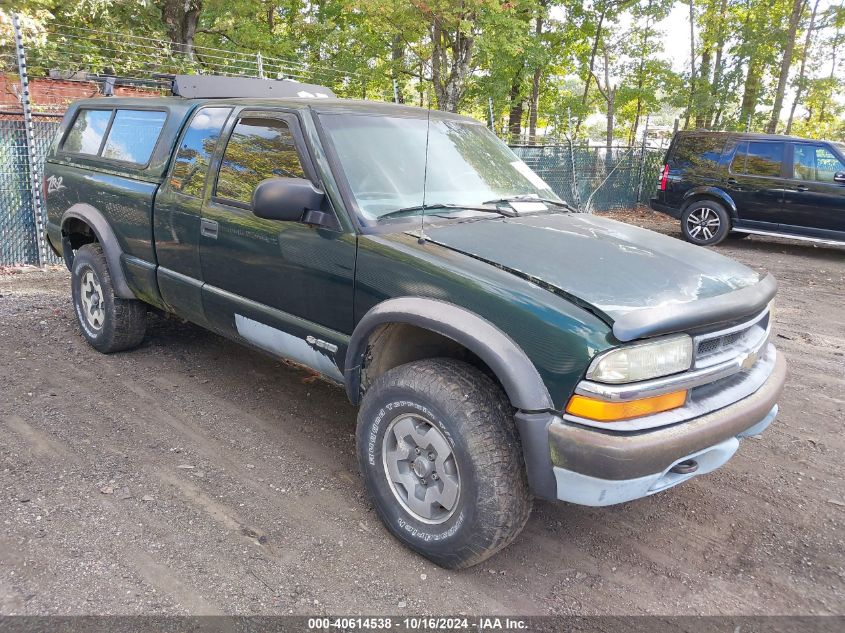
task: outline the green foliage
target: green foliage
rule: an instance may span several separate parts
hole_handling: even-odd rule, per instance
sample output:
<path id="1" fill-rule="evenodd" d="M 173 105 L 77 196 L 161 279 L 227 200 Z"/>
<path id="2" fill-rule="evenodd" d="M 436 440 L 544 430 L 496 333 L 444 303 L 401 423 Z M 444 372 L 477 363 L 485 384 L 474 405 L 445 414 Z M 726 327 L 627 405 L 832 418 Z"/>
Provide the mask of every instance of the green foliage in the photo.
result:
<path id="1" fill-rule="evenodd" d="M 807 32 L 814 0 L 805 2 L 797 30 L 789 26 L 796 0 L 510 0 L 187 0 L 7 0 L 3 5 L 23 15 L 31 70 L 36 74 L 56 69 L 148 77 L 157 72 L 199 72 L 256 75 L 261 55 L 265 77 L 286 76 L 330 86 L 341 96 L 390 100 L 462 111 L 493 122 L 499 132 L 536 128 L 538 134 L 590 136 L 602 140 L 610 117 L 615 143 L 634 143 L 648 116 L 651 123 L 671 126 L 677 117 L 682 127 L 737 129 L 763 130 L 770 118 L 786 44 L 794 43 L 783 118 L 790 113 L 795 87 L 801 85 L 792 130 L 800 134 L 843 139 L 843 81 L 839 60 L 845 47 L 845 10 L 842 5 L 822 0 L 812 31 Z M 690 2 L 695 24 L 694 56 L 690 60 L 689 27 L 667 39 L 662 30 L 671 11 L 690 13 Z M 11 44 L 8 13 L 0 12 L 0 47 L 7 59 Z M 124 33 L 151 39 L 133 39 L 130 47 Z"/>

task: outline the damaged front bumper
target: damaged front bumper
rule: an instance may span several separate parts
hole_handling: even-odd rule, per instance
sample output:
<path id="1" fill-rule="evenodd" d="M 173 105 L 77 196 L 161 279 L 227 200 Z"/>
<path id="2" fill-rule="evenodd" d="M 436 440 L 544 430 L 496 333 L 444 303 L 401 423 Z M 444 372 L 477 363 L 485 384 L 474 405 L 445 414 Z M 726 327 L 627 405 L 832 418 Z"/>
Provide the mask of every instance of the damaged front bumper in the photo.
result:
<path id="1" fill-rule="evenodd" d="M 597 429 L 565 420 L 554 414 L 517 414 L 516 421 L 522 439 L 530 485 L 534 494 L 542 498 L 555 499 L 591 506 L 606 506 L 639 498 L 667 489 L 695 476 L 709 472 L 723 465 L 733 456 L 743 438 L 760 433 L 771 424 L 778 412 L 777 402 L 785 383 L 786 363 L 781 354 L 776 354 L 770 375 L 755 392 L 731 404 L 686 421 L 662 427 L 630 432 Z"/>

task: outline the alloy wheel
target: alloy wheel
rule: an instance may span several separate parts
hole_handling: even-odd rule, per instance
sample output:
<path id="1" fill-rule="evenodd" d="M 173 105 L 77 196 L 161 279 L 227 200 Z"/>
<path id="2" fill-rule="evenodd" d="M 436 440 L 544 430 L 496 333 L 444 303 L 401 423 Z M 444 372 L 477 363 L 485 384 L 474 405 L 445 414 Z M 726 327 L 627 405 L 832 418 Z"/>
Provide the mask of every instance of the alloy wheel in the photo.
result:
<path id="1" fill-rule="evenodd" d="M 92 269 L 86 268 L 82 276 L 80 287 L 80 297 L 82 305 L 82 312 L 88 326 L 94 330 L 98 330 L 102 329 L 105 319 L 105 310 L 102 287 L 96 275 Z"/>
<path id="2" fill-rule="evenodd" d="M 689 235 L 694 239 L 698 241 L 706 241 L 711 239 L 717 234 L 720 229 L 721 222 L 717 212 L 708 207 L 698 207 L 688 214 L 686 221 L 686 227 Z"/>
<path id="3" fill-rule="evenodd" d="M 453 451 L 444 434 L 429 421 L 415 414 L 402 414 L 393 420 L 385 431 L 382 450 L 385 473 L 393 495 L 407 511 L 419 521 L 431 524 L 439 524 L 449 519 L 457 507 L 460 494 L 460 475 Z"/>

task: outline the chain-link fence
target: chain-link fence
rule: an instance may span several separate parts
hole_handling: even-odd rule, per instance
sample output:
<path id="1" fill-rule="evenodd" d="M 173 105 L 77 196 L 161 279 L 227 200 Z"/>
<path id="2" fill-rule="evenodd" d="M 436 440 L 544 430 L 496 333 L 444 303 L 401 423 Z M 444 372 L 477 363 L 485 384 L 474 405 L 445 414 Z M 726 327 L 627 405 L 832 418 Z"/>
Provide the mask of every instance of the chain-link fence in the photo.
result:
<path id="1" fill-rule="evenodd" d="M 29 175 L 25 126 L 22 117 L 14 118 L 4 115 L 0 117 L 0 219 L 0 263 L 29 263 L 38 261 L 38 249 Z"/>
<path id="2" fill-rule="evenodd" d="M 39 240 L 37 228 L 36 207 L 34 203 L 28 153 L 25 122 L 22 113 L 0 112 L 0 265 L 15 264 L 35 264 L 39 262 Z M 34 140 L 33 155 L 38 164 L 39 171 L 60 119 L 36 117 L 33 122 Z M 58 263 L 58 259 L 48 248 L 48 263 Z"/>
<path id="3" fill-rule="evenodd" d="M 565 143 L 550 145 L 517 145 L 511 147 L 560 197 L 582 211 L 603 211 L 632 208 L 647 203 L 656 186 L 659 172 L 666 149 L 645 147 L 613 147 L 610 151 L 604 146 L 591 146 Z"/>

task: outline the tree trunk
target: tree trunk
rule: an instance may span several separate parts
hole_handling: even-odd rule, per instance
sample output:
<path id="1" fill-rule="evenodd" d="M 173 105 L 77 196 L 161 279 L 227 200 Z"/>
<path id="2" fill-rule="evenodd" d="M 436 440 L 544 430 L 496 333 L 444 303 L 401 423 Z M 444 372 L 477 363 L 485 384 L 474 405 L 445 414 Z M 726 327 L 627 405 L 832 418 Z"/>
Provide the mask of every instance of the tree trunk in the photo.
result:
<path id="1" fill-rule="evenodd" d="M 604 48 L 604 74 L 607 108 L 606 133 L 606 137 L 608 156 L 610 156 L 613 144 L 615 107 L 616 86 L 612 86 L 610 82 L 609 56 L 606 46 Z"/>
<path id="2" fill-rule="evenodd" d="M 761 85 L 763 67 L 758 58 L 752 54 L 748 61 L 748 72 L 746 78 L 740 112 L 740 123 L 744 126 L 748 125 L 749 117 L 753 117 L 755 113 Z"/>
<path id="3" fill-rule="evenodd" d="M 650 31 L 652 22 L 651 17 L 647 17 L 646 24 L 642 36 L 640 44 L 640 55 L 637 73 L 637 95 L 635 115 L 629 137 L 629 145 L 633 146 L 635 142 L 640 120 L 642 113 L 642 92 L 644 81 L 645 66 L 647 55 Z M 653 2 L 649 0 L 647 8 L 651 16 L 650 12 Z"/>
<path id="4" fill-rule="evenodd" d="M 804 47 L 802 53 L 800 68 L 798 77 L 796 83 L 796 91 L 795 96 L 792 102 L 786 128 L 785 129 L 785 134 L 790 135 L 796 108 L 801 99 L 805 81 L 806 62 L 807 60 L 812 41 L 812 35 L 815 25 L 815 21 L 820 0 L 815 0 L 810 19 L 805 39 Z"/>
<path id="5" fill-rule="evenodd" d="M 403 84 L 401 80 L 400 70 L 404 67 L 405 49 L 401 34 L 398 34 L 393 37 L 391 51 L 391 77 L 396 93 L 397 102 L 401 104 L 405 103 Z"/>
<path id="6" fill-rule="evenodd" d="M 835 72 L 837 65 L 837 59 L 839 41 L 840 39 L 841 27 L 837 27 L 833 40 L 833 44 L 830 55 L 831 61 L 831 67 L 829 76 L 829 80 L 832 82 L 835 76 Z M 826 119 L 827 100 L 827 96 L 826 94 L 820 103 L 818 120 L 822 122 Z"/>
<path id="7" fill-rule="evenodd" d="M 508 121 L 508 133 L 512 142 L 518 142 L 521 134 L 521 126 L 523 114 L 523 100 L 521 94 L 521 76 L 522 72 L 521 68 L 514 77 L 509 94 L 510 105 Z"/>
<path id="8" fill-rule="evenodd" d="M 532 143 L 535 140 L 537 127 L 540 85 L 543 70 L 542 65 L 538 62 L 533 74 L 532 83 L 532 90 L 529 107 L 529 134 Z M 537 16 L 535 24 L 535 36 L 539 42 L 543 32 L 544 22 L 544 15 L 546 4 L 546 0 L 541 0 L 539 10 L 540 12 Z"/>
<path id="9" fill-rule="evenodd" d="M 719 99 L 722 94 L 721 86 L 723 71 L 723 55 L 724 41 L 721 40 L 716 51 L 716 56 L 714 62 L 713 77 L 705 121 L 705 128 L 709 128 L 714 125 L 714 113 Z"/>
<path id="10" fill-rule="evenodd" d="M 450 112 L 457 112 L 466 87 L 466 81 L 471 71 L 471 64 L 474 46 L 474 35 L 463 31 L 466 25 L 472 25 L 475 21 L 475 14 L 468 12 L 454 16 L 455 30 L 451 42 L 446 38 L 441 25 L 446 16 L 428 11 L 428 16 L 431 21 L 430 31 L 432 43 L 432 78 L 438 109 Z"/>
<path id="11" fill-rule="evenodd" d="M 587 102 L 591 80 L 593 76 L 595 60 L 601 37 L 603 23 L 606 16 L 607 7 L 603 4 L 597 25 L 596 32 L 591 51 L 588 71 L 581 100 L 581 107 L 582 111 L 585 109 Z M 583 119 L 583 115 L 579 111 L 573 135 L 573 140 L 577 139 Z"/>
<path id="12" fill-rule="evenodd" d="M 641 99 L 638 95 L 637 99 L 635 115 L 632 126 L 629 136 L 629 145 L 632 146 L 635 144 L 636 138 L 636 134 L 638 130 L 639 123 L 641 115 L 641 110 L 642 106 Z"/>
<path id="13" fill-rule="evenodd" d="M 801 16 L 803 12 L 806 0 L 794 0 L 792 12 L 790 16 L 787 35 L 787 40 L 784 49 L 773 107 L 770 120 L 766 131 L 770 134 L 776 133 L 782 107 L 787 82 L 789 73 L 792 63 L 792 59 L 797 31 Z"/>
<path id="14" fill-rule="evenodd" d="M 690 38 L 690 68 L 691 72 L 690 79 L 690 91 L 688 101 L 688 105 L 685 120 L 684 129 L 688 129 L 692 113 L 696 91 L 695 49 L 694 24 L 694 0 L 689 0 L 689 5 L 690 9 L 689 14 Z"/>
<path id="15" fill-rule="evenodd" d="M 708 81 L 710 76 L 710 67 L 711 53 L 710 49 L 704 49 L 702 53 L 698 76 L 698 87 L 694 106 L 695 114 L 695 128 L 702 129 L 706 128 L 707 110 L 707 101 L 709 98 Z"/>
<path id="16" fill-rule="evenodd" d="M 190 60 L 194 61 L 194 39 L 203 5 L 202 0 L 159 0 L 158 4 L 165 27 L 171 42 L 173 52 L 181 54 Z"/>
<path id="17" fill-rule="evenodd" d="M 713 67 L 713 76 L 705 120 L 705 128 L 714 127 L 719 115 L 713 115 L 722 96 L 721 86 L 724 69 L 723 55 L 725 42 L 725 38 L 721 36 L 717 47 Z M 727 0 L 721 0 L 719 12 L 718 27 L 719 33 L 724 31 L 725 18 L 727 7 Z M 721 111 L 720 105 L 717 110 Z"/>

